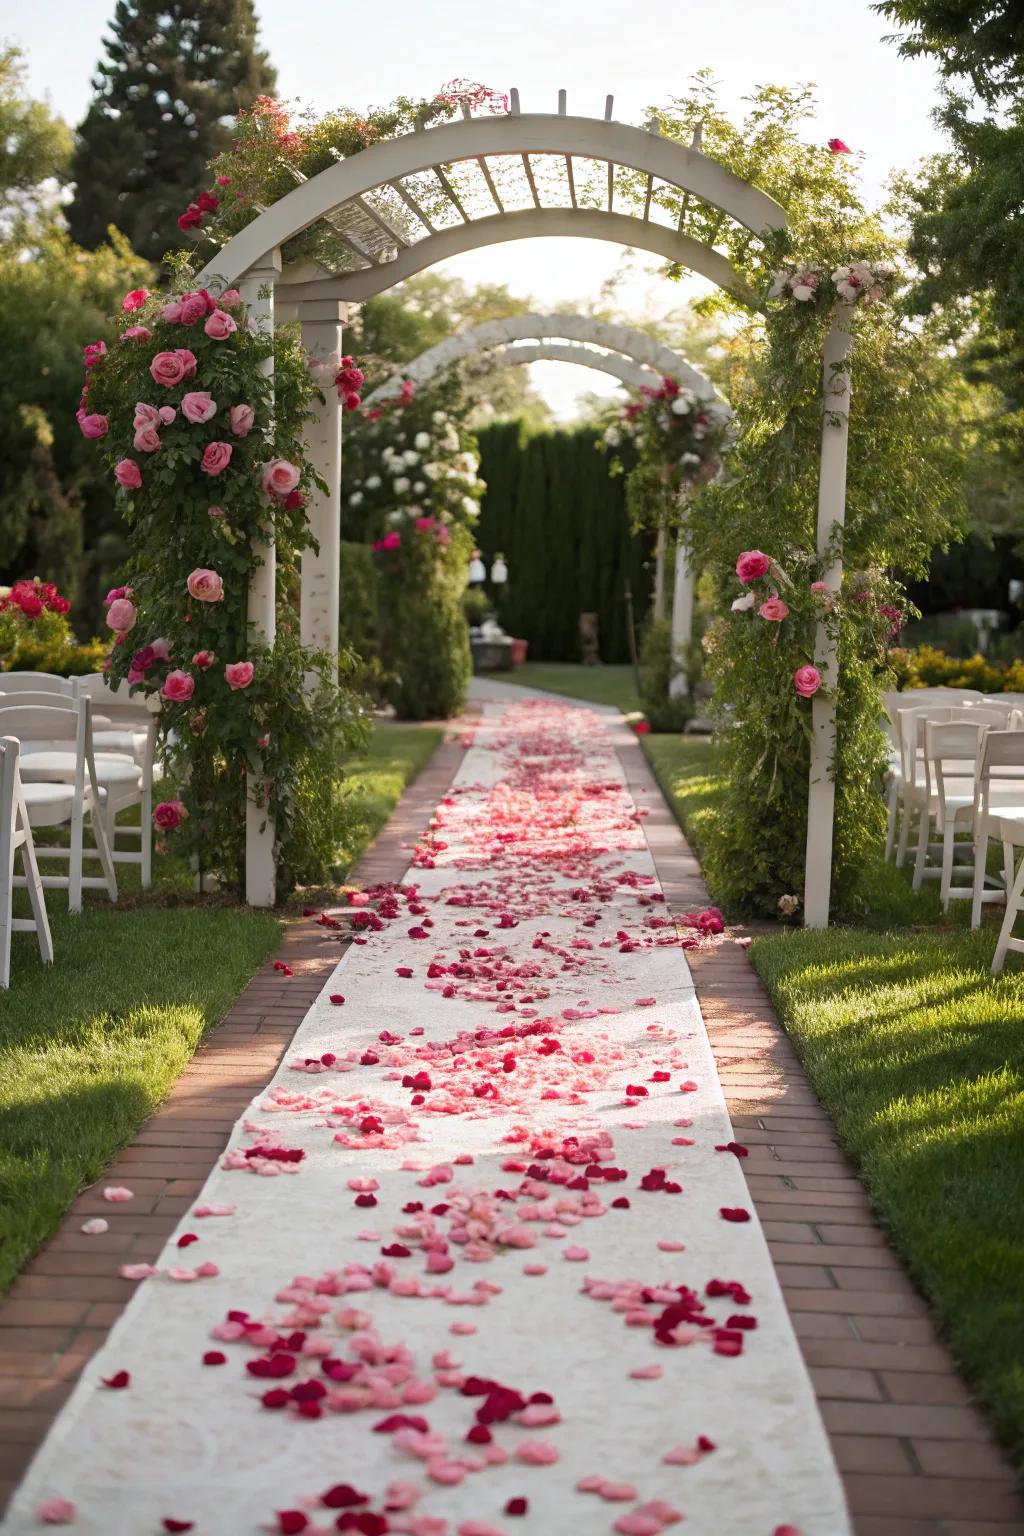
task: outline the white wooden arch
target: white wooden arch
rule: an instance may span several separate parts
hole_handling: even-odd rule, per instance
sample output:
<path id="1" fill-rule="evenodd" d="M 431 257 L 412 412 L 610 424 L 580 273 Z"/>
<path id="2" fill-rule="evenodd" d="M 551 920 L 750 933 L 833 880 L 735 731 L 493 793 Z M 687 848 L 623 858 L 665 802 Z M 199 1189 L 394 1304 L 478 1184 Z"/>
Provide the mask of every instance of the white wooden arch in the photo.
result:
<path id="1" fill-rule="evenodd" d="M 256 322 L 272 329 L 276 300 L 301 319 L 306 350 L 328 366 L 341 353 L 343 304 L 370 296 L 455 253 L 506 240 L 547 235 L 584 236 L 651 250 L 753 303 L 738 274 L 720 250 L 692 238 L 685 230 L 688 208 L 696 202 L 716 210 L 718 224 L 731 219 L 756 238 L 786 227 L 786 213 L 773 199 L 698 150 L 661 137 L 654 125 L 644 130 L 612 120 L 612 97 L 607 97 L 604 120 L 566 115 L 565 91 L 559 93 L 559 113 L 522 114 L 515 89 L 508 114 L 459 120 L 381 142 L 299 183 L 224 245 L 199 276 L 199 285 L 238 285 Z M 320 553 L 303 558 L 301 629 L 305 642 L 334 649 L 338 636 L 341 431 L 340 404 L 328 389 L 324 411 L 309 433 L 308 452 L 328 488 L 310 504 L 310 520 Z M 828 921 L 834 800 L 835 710 L 828 694 L 814 698 L 804 915 L 809 925 L 824 926 Z M 826 554 L 835 524 L 843 524 L 849 383 L 844 366 L 850 337 L 837 323 L 826 345 L 821 479 L 819 483 L 818 549 Z M 252 905 L 271 905 L 275 897 L 274 831 L 254 791 L 247 806 L 246 893 Z M 249 619 L 256 632 L 272 641 L 276 627 L 276 575 L 273 541 L 257 547 L 261 561 L 249 593 Z M 835 648 L 820 628 L 816 651 L 827 686 L 835 680 Z M 840 563 L 833 560 L 827 579 L 838 587 Z M 292 244 L 301 236 L 299 260 L 290 261 Z"/>

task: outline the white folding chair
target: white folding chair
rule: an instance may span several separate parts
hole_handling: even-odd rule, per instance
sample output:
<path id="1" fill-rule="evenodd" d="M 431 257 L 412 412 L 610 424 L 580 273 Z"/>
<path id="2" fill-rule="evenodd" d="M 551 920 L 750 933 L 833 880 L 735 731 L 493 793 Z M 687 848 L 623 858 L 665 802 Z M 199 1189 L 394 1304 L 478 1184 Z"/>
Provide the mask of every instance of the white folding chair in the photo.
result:
<path id="1" fill-rule="evenodd" d="M 899 838 L 898 866 L 902 867 L 905 860 L 910 827 L 908 808 L 904 801 L 904 783 L 898 715 L 900 711 L 910 709 L 931 711 L 977 704 L 983 700 L 977 690 L 936 687 L 898 691 L 886 691 L 882 693 L 884 712 L 882 722 L 890 743 L 888 772 L 886 785 L 887 829 L 884 858 L 888 860 L 893 857 Z M 940 718 L 934 712 L 932 718 Z"/>
<path id="2" fill-rule="evenodd" d="M 40 875 L 35 853 L 29 816 L 19 774 L 19 742 L 14 737 L 0 737 L 0 988 L 10 988 L 11 935 L 17 931 L 35 931 L 43 964 L 53 963 L 53 948 Z M 26 888 L 32 914 L 32 918 L 18 918 L 13 915 L 14 888 L 16 884 Z M 15 876 L 16 857 L 20 851 L 23 875 Z M 70 815 L 70 796 L 67 796 L 67 809 Z"/>
<path id="3" fill-rule="evenodd" d="M 972 887 L 971 927 L 976 929 L 980 925 L 982 903 L 989 901 L 1005 902 L 1013 883 L 1013 861 L 1011 844 L 1003 844 L 1004 884 L 986 889 L 986 870 L 989 840 L 996 834 L 997 819 L 1009 820 L 1024 812 L 1024 715 L 1015 709 L 1011 714 L 1008 729 L 986 731 L 978 764 L 973 822 L 974 838 L 974 877 Z"/>
<path id="4" fill-rule="evenodd" d="M 991 971 L 993 975 L 1001 974 L 1008 951 L 1024 952 L 1024 940 L 1013 938 L 1014 924 L 1024 902 L 1024 856 L 1021 856 L 1014 873 L 1012 868 L 1013 850 L 1024 848 L 1024 816 L 998 814 L 989 818 L 989 835 L 994 835 L 1002 842 L 1012 878 L 1007 884 L 1006 909 L 992 960 Z"/>
<path id="5" fill-rule="evenodd" d="M 932 814 L 938 809 L 938 800 L 925 766 L 922 742 L 926 722 L 966 721 L 978 726 L 1005 727 L 1007 709 L 987 708 L 970 702 L 958 707 L 938 704 L 921 708 L 898 710 L 897 725 L 901 751 L 901 795 L 903 806 L 903 823 L 901 827 L 897 863 L 901 868 L 905 860 L 911 823 L 916 814 L 918 827 L 912 888 L 918 892 L 924 878 L 941 877 L 941 866 L 927 867 Z M 965 770 L 969 783 L 969 799 L 973 804 L 973 781 L 975 758 L 965 762 Z"/>
<path id="6" fill-rule="evenodd" d="M 100 710 L 105 718 L 105 727 L 99 730 L 94 723 L 93 737 L 102 782 L 103 774 L 101 759 L 109 752 L 130 754 L 141 772 L 138 799 L 114 795 L 108 803 L 107 828 L 112 859 L 116 862 L 140 864 L 141 886 L 148 889 L 152 883 L 152 854 L 153 836 L 152 817 L 154 780 L 160 775 L 155 754 L 160 710 L 152 708 L 145 698 L 131 694 L 125 682 L 113 689 L 102 674 L 91 674 L 74 680 L 78 697 L 89 697 L 94 711 Z M 139 826 L 117 826 L 117 813 L 137 803 L 141 806 Z M 117 849 L 117 837 L 138 838 L 138 848 Z"/>
<path id="7" fill-rule="evenodd" d="M 967 898 L 973 895 L 973 886 L 952 886 L 955 839 L 958 830 L 973 831 L 976 794 L 976 771 L 988 727 L 973 720 L 961 718 L 944 722 L 925 720 L 924 763 L 928 805 L 921 818 L 927 817 L 929 827 L 932 816 L 942 840 L 941 880 L 940 894 L 943 910 L 947 909 L 951 898 Z M 927 830 L 922 830 L 921 836 L 927 851 Z"/>
<path id="8" fill-rule="evenodd" d="M 33 825 L 37 825 L 29 795 L 41 805 L 63 806 L 69 792 L 71 797 L 70 813 L 55 824 L 70 823 L 70 847 L 40 846 L 36 858 L 68 860 L 68 876 L 45 873 L 41 877 L 44 887 L 69 890 L 69 912 L 81 912 L 83 888 L 105 888 L 112 902 L 117 900 L 117 884 L 104 824 L 104 805 L 107 795 L 99 779 L 91 735 L 91 705 L 89 699 L 54 698 L 49 705 L 24 704 L 0 695 L 0 734 L 16 736 L 20 741 L 20 774 Z M 105 771 L 113 781 L 130 774 L 137 785 L 141 775 L 133 763 L 125 761 L 105 764 Z M 83 869 L 84 859 L 99 859 L 103 877 L 85 876 Z M 84 821 L 88 816 L 96 848 L 87 848 L 84 842 Z"/>

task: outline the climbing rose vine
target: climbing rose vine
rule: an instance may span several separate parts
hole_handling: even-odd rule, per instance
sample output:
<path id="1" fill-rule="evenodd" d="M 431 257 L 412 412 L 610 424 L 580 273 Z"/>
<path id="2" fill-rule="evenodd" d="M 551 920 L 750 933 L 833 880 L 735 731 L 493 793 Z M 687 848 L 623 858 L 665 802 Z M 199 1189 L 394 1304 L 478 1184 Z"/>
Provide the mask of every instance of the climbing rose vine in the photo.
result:
<path id="1" fill-rule="evenodd" d="M 271 645 L 254 633 L 247 616 L 249 585 L 260 564 L 255 545 L 274 539 L 281 594 L 294 586 L 298 555 L 312 543 L 304 507 L 318 479 L 306 459 L 301 436 L 318 391 L 294 331 L 281 327 L 274 338 L 254 325 L 237 290 L 197 289 L 163 299 L 140 290 L 126 296 L 121 333 L 111 349 L 98 342 L 85 348 L 86 378 L 77 420 L 105 457 L 131 532 L 132 555 L 122 584 L 106 596 L 106 621 L 112 640 L 109 674 L 160 702 L 168 769 L 181 794 L 159 806 L 155 824 L 206 869 L 237 885 L 244 868 L 246 786 L 275 823 L 282 880 L 322 877 L 331 860 L 330 820 L 316 809 L 330 789 L 339 752 L 365 737 L 365 708 L 360 692 L 350 685 L 355 660 L 302 649 L 291 607 L 280 605 L 277 640 Z M 263 369 L 273 356 L 276 398 Z"/>

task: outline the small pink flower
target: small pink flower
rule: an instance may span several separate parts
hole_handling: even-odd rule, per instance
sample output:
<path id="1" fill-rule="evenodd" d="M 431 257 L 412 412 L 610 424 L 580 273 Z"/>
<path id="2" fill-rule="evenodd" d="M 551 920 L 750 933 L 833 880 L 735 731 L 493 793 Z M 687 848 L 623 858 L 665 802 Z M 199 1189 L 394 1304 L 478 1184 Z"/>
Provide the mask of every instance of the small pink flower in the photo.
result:
<path id="1" fill-rule="evenodd" d="M 285 459 L 277 458 L 268 462 L 264 467 L 262 475 L 263 488 L 269 496 L 285 496 L 297 487 L 300 476 L 300 469 Z"/>
<path id="2" fill-rule="evenodd" d="M 231 689 L 236 691 L 247 688 L 251 684 L 254 674 L 254 666 L 252 662 L 244 661 L 225 665 L 224 673 L 225 679 Z"/>
<path id="3" fill-rule="evenodd" d="M 229 417 L 232 434 L 244 438 L 251 430 L 254 423 L 254 409 L 246 404 L 239 404 L 229 407 Z"/>
<path id="4" fill-rule="evenodd" d="M 123 459 L 115 466 L 114 475 L 119 485 L 127 489 L 139 489 L 142 484 L 142 476 L 138 465 L 130 459 Z"/>
<path id="5" fill-rule="evenodd" d="M 108 418 L 100 413 L 79 413 L 78 420 L 81 432 L 88 439 L 97 439 L 106 436 L 109 430 Z"/>
<path id="6" fill-rule="evenodd" d="M 202 671 L 207 671 L 214 662 L 215 658 L 214 652 L 210 650 L 200 650 L 193 655 L 191 663 Z"/>
<path id="7" fill-rule="evenodd" d="M 76 1517 L 76 1509 L 73 1503 L 60 1497 L 54 1497 L 44 1501 L 36 1509 L 36 1519 L 42 1523 L 54 1525 L 72 1523 Z"/>
<path id="8" fill-rule="evenodd" d="M 142 325 L 126 327 L 119 337 L 120 342 L 131 341 L 149 341 L 152 337 L 152 333 L 150 329 Z"/>
<path id="9" fill-rule="evenodd" d="M 186 581 L 187 590 L 193 599 L 204 602 L 216 602 L 222 600 L 224 596 L 223 580 L 216 571 L 206 568 L 197 568 L 190 573 Z"/>
<path id="10" fill-rule="evenodd" d="M 208 318 L 204 326 L 204 332 L 212 340 L 221 341 L 226 339 L 237 330 L 237 323 L 231 315 L 222 310 L 215 310 Z"/>
<path id="11" fill-rule="evenodd" d="M 132 312 L 142 307 L 151 294 L 144 287 L 130 291 L 123 300 L 121 307 L 123 312 Z"/>
<path id="12" fill-rule="evenodd" d="M 220 308 L 230 308 L 239 305 L 243 302 L 241 294 L 237 288 L 231 288 L 223 292 L 220 298 Z M 231 178 L 225 178 L 217 177 L 218 184 L 225 185 L 230 183 Z"/>
<path id="13" fill-rule="evenodd" d="M 161 418 L 159 409 L 144 402 L 136 402 L 133 421 L 133 429 L 137 431 L 143 428 L 149 427 L 156 428 L 160 423 Z"/>
<path id="14" fill-rule="evenodd" d="M 136 451 L 151 453 L 160 450 L 161 442 L 159 435 L 153 427 L 141 427 L 135 431 L 133 445 Z"/>
<path id="15" fill-rule="evenodd" d="M 223 507 L 212 505 L 208 507 L 208 514 L 210 517 L 219 518 L 225 515 Z"/>
<path id="16" fill-rule="evenodd" d="M 737 559 L 736 568 L 736 573 L 740 581 L 745 585 L 764 576 L 769 571 L 771 563 L 769 557 L 759 550 L 742 552 Z"/>
<path id="17" fill-rule="evenodd" d="M 167 323 L 182 323 L 182 303 L 179 299 L 166 304 L 161 313 L 161 319 Z"/>
<path id="18" fill-rule="evenodd" d="M 209 475 L 216 475 L 222 473 L 230 463 L 233 451 L 232 445 L 221 441 L 215 441 L 207 444 L 200 462 L 200 470 Z"/>
<path id="19" fill-rule="evenodd" d="M 103 1190 L 103 1199 L 110 1203 L 124 1203 L 133 1199 L 134 1195 L 132 1191 L 126 1187 L 122 1186 L 106 1186 Z"/>
<path id="20" fill-rule="evenodd" d="M 165 637 L 158 637 L 151 642 L 149 648 L 154 659 L 163 660 L 169 660 L 171 652 L 171 644 Z"/>
<path id="21" fill-rule="evenodd" d="M 87 370 L 97 366 L 107 351 L 106 343 L 102 341 L 86 345 L 83 349 L 83 363 Z"/>
<path id="22" fill-rule="evenodd" d="M 782 622 L 789 614 L 789 609 L 787 605 L 777 594 L 774 594 L 762 604 L 758 611 L 761 618 L 771 622 Z"/>
<path id="23" fill-rule="evenodd" d="M 192 325 L 205 318 L 210 312 L 206 293 L 197 292 L 185 294 L 180 302 L 180 321 L 186 325 Z"/>
<path id="24" fill-rule="evenodd" d="M 187 702 L 192 698 L 195 688 L 195 679 L 188 673 L 178 668 L 168 673 L 162 686 L 161 693 L 164 698 L 173 702 Z"/>
<path id="25" fill-rule="evenodd" d="M 137 616 L 134 604 L 128 598 L 119 598 L 112 602 L 108 608 L 106 618 L 109 628 L 119 635 L 127 634 L 135 625 Z"/>
<path id="26" fill-rule="evenodd" d="M 817 668 L 812 665 L 806 665 L 797 669 L 793 675 L 793 682 L 795 690 L 801 697 L 810 698 L 816 694 L 821 686 L 821 676 Z"/>
<path id="27" fill-rule="evenodd" d="M 177 413 L 176 408 L 168 405 L 164 405 L 159 408 L 159 420 L 164 425 L 170 425 L 175 420 Z"/>
<path id="28" fill-rule="evenodd" d="M 216 413 L 217 405 L 208 391 L 194 391 L 184 395 L 181 402 L 181 409 L 183 414 L 191 424 L 201 424 L 210 420 Z"/>
<path id="29" fill-rule="evenodd" d="M 169 801 L 156 805 L 153 815 L 153 821 L 156 828 L 161 831 L 172 831 L 177 829 L 188 816 L 188 810 L 180 800 Z"/>
<path id="30" fill-rule="evenodd" d="M 852 152 L 842 139 L 837 137 L 833 137 L 827 140 L 827 146 L 833 154 L 849 154 Z"/>
<path id="31" fill-rule="evenodd" d="M 178 351 L 158 353 L 152 360 L 150 366 L 150 373 L 155 383 L 170 388 L 181 383 L 186 373 L 186 364 Z"/>

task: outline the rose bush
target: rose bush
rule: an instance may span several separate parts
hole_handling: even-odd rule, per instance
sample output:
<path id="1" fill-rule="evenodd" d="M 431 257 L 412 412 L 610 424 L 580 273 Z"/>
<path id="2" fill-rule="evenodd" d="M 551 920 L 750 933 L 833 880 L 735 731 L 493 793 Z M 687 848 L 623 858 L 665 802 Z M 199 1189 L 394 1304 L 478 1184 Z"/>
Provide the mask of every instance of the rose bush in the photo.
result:
<path id="1" fill-rule="evenodd" d="M 181 798 L 160 806 L 156 824 L 231 888 L 243 881 L 247 784 L 275 821 L 280 884 L 326 876 L 340 829 L 322 814 L 321 800 L 334 804 L 333 785 L 342 752 L 366 743 L 367 711 L 353 656 L 307 652 L 298 644 L 296 615 L 285 599 L 294 588 L 299 555 L 311 542 L 304 506 L 316 479 L 305 458 L 302 435 L 318 391 L 294 329 L 279 328 L 274 338 L 251 325 L 239 293 L 197 290 L 171 298 L 134 294 L 127 312 L 132 321 L 110 348 L 88 347 L 79 424 L 108 462 L 131 532 L 132 553 L 123 586 L 107 595 L 107 623 L 114 639 L 108 663 L 112 676 L 160 699 L 165 758 Z M 258 561 L 254 546 L 272 536 L 276 547 L 279 603 L 278 635 L 272 647 L 253 634 L 247 618 L 248 589 Z M 273 353 L 276 399 L 261 366 Z M 93 429 L 98 416 L 107 423 L 106 433 Z"/>

